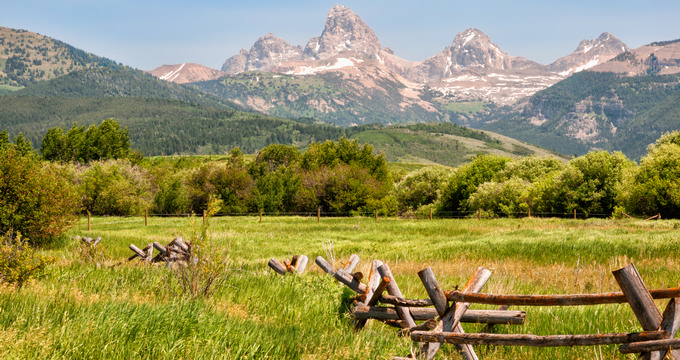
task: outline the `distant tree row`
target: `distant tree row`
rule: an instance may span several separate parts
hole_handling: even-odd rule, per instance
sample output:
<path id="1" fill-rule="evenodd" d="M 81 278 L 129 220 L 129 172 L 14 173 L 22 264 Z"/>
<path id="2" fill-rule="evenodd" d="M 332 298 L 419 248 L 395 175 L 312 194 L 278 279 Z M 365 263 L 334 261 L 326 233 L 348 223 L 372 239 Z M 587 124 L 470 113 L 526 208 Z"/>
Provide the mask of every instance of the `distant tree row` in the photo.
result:
<path id="1" fill-rule="evenodd" d="M 74 124 L 72 128 L 66 132 L 59 127 L 49 129 L 42 141 L 41 152 L 44 159 L 51 161 L 72 162 L 70 161 L 87 162 L 94 160 L 102 160 L 127 158 L 130 154 L 130 141 L 127 128 L 122 128 L 114 119 L 106 119 L 99 126 L 93 125 L 87 128 Z"/>
<path id="2" fill-rule="evenodd" d="M 317 209 L 341 215 L 378 212 L 387 215 L 428 216 L 430 211 L 442 217 L 465 216 L 521 217 L 526 216 L 562 216 L 576 212 L 583 216 L 660 215 L 665 218 L 680 218 L 680 132 L 667 133 L 650 146 L 639 166 L 620 153 L 594 151 L 565 163 L 557 159 L 531 157 L 516 159 L 494 155 L 478 155 L 471 162 L 456 169 L 430 166 L 408 173 L 390 170 L 383 154 L 375 154 L 372 147 L 345 138 L 312 144 L 303 152 L 289 145 L 273 144 L 262 149 L 250 160 L 236 147 L 220 159 L 190 157 L 149 159 L 137 164 L 125 158 L 114 159 L 115 151 L 91 150 L 98 158 L 87 163 L 69 161 L 64 157 L 56 157 L 57 161 L 42 161 L 18 136 L 12 144 L 4 131 L 0 135 L 0 222 L 0 231 L 19 230 L 37 241 L 44 241 L 63 232 L 77 212 L 101 215 L 140 215 L 146 210 L 159 214 L 202 213 L 213 200 L 219 201 L 220 213 L 252 213 L 262 210 L 269 213 L 315 213 Z M 91 131 L 110 145 L 118 142 L 101 134 L 125 134 L 109 120 Z M 88 139 L 86 130 L 74 125 L 71 138 Z M 52 136 L 59 140 L 59 131 L 54 131 Z M 77 147 L 64 145 L 65 150 Z M 67 153 L 79 154 L 78 149 Z M 69 139 L 68 132 L 61 137 Z"/>

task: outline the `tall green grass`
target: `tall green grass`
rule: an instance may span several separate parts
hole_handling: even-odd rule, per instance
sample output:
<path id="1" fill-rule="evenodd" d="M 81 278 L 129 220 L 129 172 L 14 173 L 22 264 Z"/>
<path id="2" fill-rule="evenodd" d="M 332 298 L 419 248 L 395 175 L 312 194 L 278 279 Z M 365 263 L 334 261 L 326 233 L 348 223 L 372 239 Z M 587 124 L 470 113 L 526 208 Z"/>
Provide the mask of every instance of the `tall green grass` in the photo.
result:
<path id="1" fill-rule="evenodd" d="M 329 257 L 324 248 L 331 243 L 337 267 L 354 252 L 362 258 L 357 270 L 366 273 L 371 260 L 380 259 L 390 265 L 404 295 L 411 298 L 427 298 L 416 272 L 431 265 L 441 285 L 448 290 L 464 283 L 478 265 L 492 269 L 492 276 L 483 291 L 497 293 L 584 293 L 618 291 L 610 271 L 634 261 L 649 288 L 678 286 L 679 221 L 516 219 L 490 220 L 408 220 L 389 218 L 323 218 L 318 223 L 316 217 L 264 217 L 260 224 L 259 217 L 223 217 L 210 219 L 209 240 L 216 254 L 228 258 L 233 269 L 225 287 L 220 287 L 211 298 L 193 300 L 173 297 L 167 289 L 168 271 L 163 265 L 150 265 L 137 260 L 127 262 L 130 242 L 142 247 L 155 240 L 166 244 L 175 236 L 189 237 L 189 218 L 150 218 L 146 228 L 143 218 L 93 218 L 90 232 L 84 219 L 69 235 L 101 236 L 107 260 L 97 265 L 79 258 L 76 240 L 61 248 L 43 250 L 58 259 L 47 275 L 18 292 L 11 288 L 0 288 L 0 359 L 319 359 L 387 359 L 406 355 L 413 345 L 408 338 L 398 337 L 395 330 L 372 320 L 364 330 L 355 332 L 346 309 L 350 293 L 312 263 L 317 255 Z M 577 334 L 638 331 L 642 330 L 627 304 L 584 307 L 548 308 L 525 308 L 528 317 L 524 326 L 496 326 L 490 331 L 502 333 Z M 618 353 L 616 346 L 540 349 L 522 347 L 477 346 L 480 359 L 571 359 L 596 358 L 633 359 Z M 306 272 L 300 277 L 276 275 L 265 265 L 270 258 L 288 259 L 294 254 L 305 254 L 311 259 Z M 456 358 L 454 346 L 444 345 L 438 358 Z M 467 332 L 482 331 L 483 325 L 463 324 Z M 471 308 L 486 308 L 490 306 L 475 305 Z"/>

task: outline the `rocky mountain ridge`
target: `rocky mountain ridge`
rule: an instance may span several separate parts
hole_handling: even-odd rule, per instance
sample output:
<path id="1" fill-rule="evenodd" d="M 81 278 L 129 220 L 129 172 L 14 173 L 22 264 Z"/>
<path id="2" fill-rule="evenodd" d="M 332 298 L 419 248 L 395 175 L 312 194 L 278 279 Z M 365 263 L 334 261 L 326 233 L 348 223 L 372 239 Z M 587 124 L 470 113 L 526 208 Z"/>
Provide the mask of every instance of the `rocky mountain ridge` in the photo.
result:
<path id="1" fill-rule="evenodd" d="M 222 72 L 233 75 L 253 71 L 295 75 L 314 75 L 326 72 L 350 72 L 362 77 L 362 69 L 367 69 L 366 63 L 381 68 L 370 71 L 392 73 L 388 77 L 401 76 L 405 87 L 434 90 L 448 101 L 462 101 L 481 100 L 503 105 L 509 105 L 552 85 L 572 74 L 599 64 L 629 49 L 611 34 L 605 33 L 593 40 L 583 40 L 573 53 L 557 60 L 549 65 L 543 65 L 522 57 L 509 55 L 480 30 L 471 28 L 456 35 L 452 43 L 439 53 L 421 62 L 411 62 L 398 57 L 390 48 L 383 48 L 375 32 L 357 15 L 349 8 L 339 5 L 330 9 L 321 35 L 310 39 L 304 47 L 292 45 L 270 33 L 256 41 L 250 50 L 242 49 L 240 53 L 227 59 L 222 67 Z M 361 67 L 354 66 L 361 63 Z"/>

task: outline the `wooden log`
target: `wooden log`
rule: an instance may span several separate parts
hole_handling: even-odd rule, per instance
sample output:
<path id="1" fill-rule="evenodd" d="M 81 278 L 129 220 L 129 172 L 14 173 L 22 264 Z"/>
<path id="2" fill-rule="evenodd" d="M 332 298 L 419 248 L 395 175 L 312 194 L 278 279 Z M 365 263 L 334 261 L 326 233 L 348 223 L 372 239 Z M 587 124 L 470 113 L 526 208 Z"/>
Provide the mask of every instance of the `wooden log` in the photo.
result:
<path id="1" fill-rule="evenodd" d="M 662 317 L 640 275 L 633 263 L 612 272 L 626 298 L 631 308 L 645 331 L 658 330 L 661 324 Z M 655 359 L 660 360 L 661 358 L 659 350 L 654 352 L 642 353 L 639 359 L 650 360 Z"/>
<path id="2" fill-rule="evenodd" d="M 381 277 L 385 278 L 385 277 L 389 278 L 389 282 L 387 288 L 389 294 L 397 297 L 404 298 L 387 264 L 383 264 L 378 267 L 378 271 Z M 400 319 L 404 320 L 407 324 L 409 328 L 417 326 L 411 315 L 408 307 L 397 306 L 396 309 L 399 315 Z"/>
<path id="3" fill-rule="evenodd" d="M 372 298 L 375 291 L 380 284 L 383 278 L 381 278 L 376 268 L 383 264 L 380 260 L 374 260 L 371 262 L 371 266 L 368 278 L 367 286 L 366 299 Z"/>
<path id="4" fill-rule="evenodd" d="M 289 272 L 293 273 L 294 271 L 293 266 L 289 260 L 284 260 L 283 264 L 287 272 Z"/>
<path id="5" fill-rule="evenodd" d="M 345 264 L 343 268 L 346 272 L 351 273 L 353 272 L 355 267 L 356 267 L 360 260 L 359 256 L 355 254 L 352 254 L 349 258 L 346 264 Z"/>
<path id="6" fill-rule="evenodd" d="M 418 307 L 429 307 L 434 305 L 431 299 L 408 299 L 400 298 L 390 295 L 384 295 L 379 299 L 381 303 L 393 305 L 397 306 Z"/>
<path id="7" fill-rule="evenodd" d="M 675 338 L 676 335 L 680 326 L 680 298 L 672 298 L 669 302 L 662 316 L 662 322 L 660 328 L 662 330 L 669 331 L 670 335 L 670 338 Z M 658 360 L 664 359 L 667 354 L 668 350 L 659 350 Z M 672 351 L 673 359 L 680 359 L 680 351 Z"/>
<path id="8" fill-rule="evenodd" d="M 285 276 L 287 272 L 287 271 L 286 267 L 277 260 L 273 258 L 269 260 L 268 265 L 270 267 L 275 271 L 281 275 Z"/>
<path id="9" fill-rule="evenodd" d="M 321 256 L 317 256 L 316 260 L 315 258 L 315 263 L 323 270 L 327 273 L 332 275 L 335 274 L 335 270 L 332 264 L 331 264 Z"/>
<path id="10" fill-rule="evenodd" d="M 185 243 L 184 243 L 182 238 L 180 237 L 178 237 L 173 240 L 173 241 L 179 248 L 188 253 L 190 250 L 189 246 Z"/>
<path id="11" fill-rule="evenodd" d="M 452 331 L 456 333 L 464 333 L 463 328 L 459 325 L 460 319 L 465 311 L 458 316 L 457 321 L 453 319 L 449 307 L 448 302 L 432 270 L 429 266 L 427 269 L 421 270 L 418 274 L 439 316 L 444 319 L 438 321 L 434 330 L 439 332 L 444 331 Z M 420 350 L 419 357 L 428 360 L 433 359 L 441 346 L 441 343 L 425 343 Z M 469 344 L 457 344 L 456 346 L 458 351 L 465 359 L 471 360 L 478 359 L 474 350 Z"/>
<path id="12" fill-rule="evenodd" d="M 146 256 L 145 260 L 150 263 L 153 259 L 153 244 L 147 244 L 147 246 L 142 250 L 146 251 Z"/>
<path id="13" fill-rule="evenodd" d="M 307 265 L 308 261 L 308 257 L 305 255 L 300 255 L 295 266 L 295 270 L 296 270 L 298 274 L 302 274 L 304 271 Z"/>
<path id="14" fill-rule="evenodd" d="M 360 294 L 364 294 L 366 291 L 366 285 L 362 283 L 353 276 L 343 269 L 339 269 L 335 272 L 334 276 L 337 280 L 349 287 L 351 289 Z"/>
<path id="15" fill-rule="evenodd" d="M 673 349 L 680 349 L 680 338 L 672 338 L 670 339 L 654 340 L 650 341 L 636 342 L 628 343 L 624 344 L 619 347 L 619 351 L 622 353 L 635 353 L 654 352 L 658 352 L 662 351 L 666 352 Z"/>
<path id="16" fill-rule="evenodd" d="M 644 284 L 637 270 L 633 264 L 626 265 L 626 267 L 613 271 L 615 277 L 634 313 L 645 331 L 657 330 L 661 323 L 662 317 L 658 309 L 655 304 L 651 295 Z"/>
<path id="17" fill-rule="evenodd" d="M 441 324 L 441 329 L 444 331 L 452 331 L 459 334 L 464 334 L 464 331 L 460 323 L 461 318 L 468 309 L 471 303 L 467 302 L 457 302 L 454 306 L 448 309 L 442 317 Z M 489 270 L 479 266 L 476 271 L 463 288 L 463 293 L 478 293 L 484 286 L 492 274 Z M 471 360 L 479 360 L 471 344 L 463 344 L 459 346 L 457 345 L 458 352 L 466 359 Z M 427 359 L 433 358 L 436 353 L 436 349 L 434 354 Z M 438 348 L 436 345 L 434 348 Z"/>
<path id="18" fill-rule="evenodd" d="M 366 302 L 366 306 L 371 307 L 377 304 L 381 294 L 386 290 L 388 283 L 389 285 L 390 279 L 386 277 L 381 280 L 381 281 L 376 289 L 372 294 L 370 298 L 367 298 Z M 355 326 L 355 329 L 358 330 L 364 327 L 368 318 L 363 319 L 357 319 Z"/>
<path id="19" fill-rule="evenodd" d="M 461 318 L 461 322 L 468 323 L 502 324 L 521 325 L 525 322 L 526 312 L 519 310 L 476 310 L 468 309 Z M 398 320 L 399 316 L 394 308 L 362 305 L 359 305 L 354 308 L 354 318 L 361 319 L 390 320 Z M 419 321 L 434 319 L 438 316 L 437 311 L 433 308 L 411 308 L 409 309 L 414 320 Z"/>
<path id="20" fill-rule="evenodd" d="M 625 295 L 621 292 L 617 292 L 594 294 L 552 295 L 501 295 L 480 293 L 476 294 L 465 294 L 460 291 L 445 291 L 446 298 L 450 301 L 456 301 L 485 304 L 500 305 L 525 306 L 574 306 L 604 304 L 623 303 L 627 302 Z M 680 287 L 676 287 L 649 291 L 653 299 L 662 299 L 680 297 Z"/>
<path id="21" fill-rule="evenodd" d="M 422 342 L 435 342 L 457 344 L 486 345 L 522 346 L 541 347 L 582 346 L 590 346 L 614 344 L 621 344 L 664 339 L 670 334 L 666 331 L 649 331 L 638 333 L 621 333 L 599 334 L 573 335 L 553 335 L 543 336 L 528 334 L 492 334 L 478 333 L 460 334 L 449 332 L 443 332 L 439 333 L 420 331 L 414 331 L 411 335 L 412 340 Z"/>
<path id="22" fill-rule="evenodd" d="M 168 255 L 168 253 L 166 247 L 165 247 L 158 242 L 154 242 L 153 245 L 153 247 L 157 249 L 160 253 L 164 255 Z"/>
<path id="23" fill-rule="evenodd" d="M 130 260 L 131 260 L 138 256 L 145 260 L 146 256 L 146 253 L 133 244 L 131 244 L 130 243 L 129 248 L 136 254 L 131 257 L 127 259 Z"/>
<path id="24" fill-rule="evenodd" d="M 437 281 L 433 271 L 430 266 L 425 269 L 421 270 L 418 274 L 430 298 L 432 303 L 440 316 L 443 316 L 448 309 L 448 301 L 445 296 L 442 290 Z"/>

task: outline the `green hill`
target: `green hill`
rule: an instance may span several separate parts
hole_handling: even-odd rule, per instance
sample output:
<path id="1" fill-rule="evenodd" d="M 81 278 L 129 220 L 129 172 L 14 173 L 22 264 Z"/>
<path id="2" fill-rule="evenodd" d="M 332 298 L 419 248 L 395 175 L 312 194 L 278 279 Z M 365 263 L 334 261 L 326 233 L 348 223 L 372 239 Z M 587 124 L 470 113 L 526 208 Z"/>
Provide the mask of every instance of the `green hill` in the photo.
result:
<path id="1" fill-rule="evenodd" d="M 229 149 L 237 146 L 246 152 L 253 152 L 271 143 L 293 144 L 303 146 L 314 140 L 318 141 L 340 138 L 345 130 L 328 125 L 314 125 L 218 107 L 203 106 L 165 99 L 112 97 L 106 98 L 72 98 L 27 96 L 0 96 L 0 129 L 5 129 L 13 137 L 21 131 L 37 149 L 48 129 L 59 126 L 66 130 L 71 128 L 74 122 L 88 126 L 113 117 L 124 127 L 129 128 L 133 148 L 152 155 L 173 154 L 205 154 L 224 153 Z"/>
<path id="2" fill-rule="evenodd" d="M 60 41 L 35 33 L 23 30 L 17 30 L 0 26 L 0 92 L 21 88 L 42 81 L 53 79 L 71 72 L 91 68 L 120 68 L 123 66 L 111 60 L 91 54 Z"/>
<path id="3" fill-rule="evenodd" d="M 74 98 L 83 97 L 95 98 L 100 97 L 133 97 L 177 100 L 187 103 L 236 109 L 243 108 L 233 103 L 199 91 L 193 88 L 160 80 L 142 71 L 126 67 L 118 67 L 116 68 L 97 68 L 78 70 L 54 79 L 43 81 L 12 93 L 13 96 L 64 97 Z"/>

